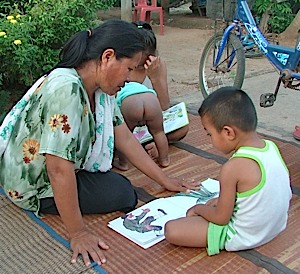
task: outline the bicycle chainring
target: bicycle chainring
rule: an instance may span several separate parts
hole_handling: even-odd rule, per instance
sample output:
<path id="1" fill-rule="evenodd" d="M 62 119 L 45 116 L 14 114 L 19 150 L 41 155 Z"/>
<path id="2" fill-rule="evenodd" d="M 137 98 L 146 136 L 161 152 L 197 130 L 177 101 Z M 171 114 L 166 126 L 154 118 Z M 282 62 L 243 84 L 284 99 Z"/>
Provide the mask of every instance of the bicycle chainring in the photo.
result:
<path id="1" fill-rule="evenodd" d="M 293 80 L 288 81 L 286 84 L 285 82 L 285 86 L 291 89 L 296 90 L 300 90 L 300 83 L 299 79 L 297 82 L 299 83 L 293 83 Z"/>
<path id="2" fill-rule="evenodd" d="M 300 90 L 300 80 L 296 80 L 293 78 L 289 78 L 291 79 L 282 80 L 283 83 L 285 87 L 295 90 Z M 295 71 L 297 73 L 299 73 L 300 71 L 300 62 L 299 62 L 297 67 Z M 295 83 L 292 82 L 297 82 Z"/>

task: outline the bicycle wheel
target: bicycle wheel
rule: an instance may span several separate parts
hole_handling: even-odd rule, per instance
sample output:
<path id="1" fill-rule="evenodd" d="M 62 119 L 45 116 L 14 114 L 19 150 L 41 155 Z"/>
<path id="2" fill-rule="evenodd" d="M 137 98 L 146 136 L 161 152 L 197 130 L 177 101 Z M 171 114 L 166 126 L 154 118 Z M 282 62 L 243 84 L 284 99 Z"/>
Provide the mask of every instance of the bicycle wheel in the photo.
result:
<path id="1" fill-rule="evenodd" d="M 214 66 L 214 61 L 217 55 L 218 50 L 223 34 L 222 32 L 218 32 L 209 40 L 203 50 L 200 61 L 199 70 L 199 86 L 204 98 L 217 89 L 221 87 L 228 86 L 235 86 L 241 88 L 243 83 L 245 72 L 245 54 L 243 46 L 238 37 L 233 34 L 230 34 L 227 43 L 220 59 L 220 62 Z"/>

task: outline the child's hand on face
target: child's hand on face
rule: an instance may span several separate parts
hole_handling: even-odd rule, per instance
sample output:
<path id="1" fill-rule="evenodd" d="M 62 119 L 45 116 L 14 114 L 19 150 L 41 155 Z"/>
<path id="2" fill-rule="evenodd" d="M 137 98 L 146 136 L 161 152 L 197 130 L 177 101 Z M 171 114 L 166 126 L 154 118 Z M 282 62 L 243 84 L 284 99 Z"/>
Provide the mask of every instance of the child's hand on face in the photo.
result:
<path id="1" fill-rule="evenodd" d="M 144 65 L 144 67 L 149 78 L 152 79 L 160 76 L 160 58 L 155 56 L 150 55 L 146 61 Z"/>

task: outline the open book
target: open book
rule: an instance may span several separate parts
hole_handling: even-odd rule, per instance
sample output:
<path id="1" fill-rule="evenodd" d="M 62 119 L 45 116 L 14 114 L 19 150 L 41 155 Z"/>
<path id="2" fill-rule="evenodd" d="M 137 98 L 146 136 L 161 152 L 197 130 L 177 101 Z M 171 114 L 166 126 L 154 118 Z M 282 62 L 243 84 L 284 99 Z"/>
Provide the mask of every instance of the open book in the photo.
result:
<path id="1" fill-rule="evenodd" d="M 166 134 L 176 130 L 189 124 L 188 114 L 187 111 L 186 106 L 184 102 L 182 102 L 175 105 L 164 111 L 163 112 L 163 123 L 164 131 Z M 134 136 L 142 143 L 152 140 L 153 138 L 149 132 L 147 128 L 147 126 L 142 126 L 140 127 L 135 127 L 135 128 L 133 132 Z"/>
<path id="2" fill-rule="evenodd" d="M 108 226 L 135 243 L 145 249 L 150 247 L 159 242 L 165 239 L 164 232 L 164 226 L 167 221 L 181 217 L 186 216 L 186 211 L 191 207 L 199 203 L 203 204 L 213 198 L 218 197 L 220 189 L 218 180 L 208 179 L 201 183 L 201 189 L 196 191 L 192 191 L 189 193 L 179 193 L 173 196 L 165 198 L 160 198 L 152 201 L 138 208 L 127 214 L 109 222 Z"/>

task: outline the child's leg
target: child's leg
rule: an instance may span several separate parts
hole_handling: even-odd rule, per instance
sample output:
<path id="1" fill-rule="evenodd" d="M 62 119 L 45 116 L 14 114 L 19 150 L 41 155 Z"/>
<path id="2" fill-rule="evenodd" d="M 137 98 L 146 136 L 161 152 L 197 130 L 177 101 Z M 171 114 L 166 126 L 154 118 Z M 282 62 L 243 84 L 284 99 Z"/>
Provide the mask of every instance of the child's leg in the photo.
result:
<path id="1" fill-rule="evenodd" d="M 170 144 L 173 143 L 177 142 L 184 138 L 187 134 L 189 130 L 189 125 L 187 125 L 179 129 L 167 134 L 167 137 L 168 141 Z"/>
<path id="2" fill-rule="evenodd" d="M 165 236 L 167 241 L 175 245 L 181 246 L 192 247 L 207 247 L 207 235 L 208 227 L 209 223 L 205 219 L 200 216 L 192 216 L 190 217 L 185 217 L 174 220 L 168 221 L 165 225 Z"/>
<path id="3" fill-rule="evenodd" d="M 156 148 L 155 142 L 151 142 L 151 143 L 145 145 L 144 147 L 148 154 L 151 158 L 151 159 L 155 160 L 154 159 L 158 158 L 159 154 L 158 153 L 157 146 Z"/>
<path id="4" fill-rule="evenodd" d="M 144 109 L 143 102 L 140 98 L 140 94 L 134 94 L 136 95 L 129 96 L 124 99 L 121 106 L 121 111 L 125 121 L 130 131 L 133 132 L 134 128 L 138 125 L 139 121 L 143 121 L 143 117 Z M 113 161 L 113 166 L 123 171 L 127 171 L 129 168 L 127 159 L 125 155 L 118 151 L 117 150 L 117 154 L 119 158 Z"/>
<path id="5" fill-rule="evenodd" d="M 167 157 L 163 158 L 158 158 L 158 162 L 161 167 L 168 167 L 170 164 L 170 159 L 168 155 Z"/>
<path id="6" fill-rule="evenodd" d="M 163 167 L 168 167 L 170 163 L 170 159 L 169 156 L 165 158 L 159 158 L 159 153 L 156 145 L 155 142 L 148 143 L 150 144 L 145 145 L 145 148 L 148 154 L 153 160 L 157 160 L 160 166 Z"/>

